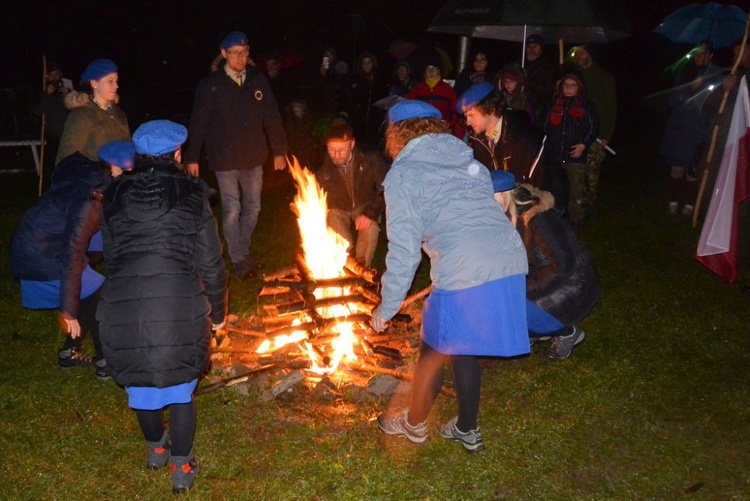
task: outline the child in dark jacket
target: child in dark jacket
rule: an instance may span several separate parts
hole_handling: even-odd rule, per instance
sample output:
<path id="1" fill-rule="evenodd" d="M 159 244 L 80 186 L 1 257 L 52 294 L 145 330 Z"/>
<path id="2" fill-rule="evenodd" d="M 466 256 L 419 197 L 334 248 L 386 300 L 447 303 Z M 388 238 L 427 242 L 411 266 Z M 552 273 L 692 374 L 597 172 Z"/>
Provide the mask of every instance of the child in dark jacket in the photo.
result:
<path id="1" fill-rule="evenodd" d="M 547 173 L 548 187 L 557 202 L 557 207 L 568 210 L 570 219 L 574 226 L 581 228 L 584 224 L 584 208 L 585 168 L 587 151 L 597 138 L 599 127 L 599 119 L 594 106 L 586 97 L 583 83 L 577 75 L 571 73 L 564 76 L 558 86 L 558 92 L 552 107 L 547 117 L 544 127 L 550 149 L 549 162 Z"/>

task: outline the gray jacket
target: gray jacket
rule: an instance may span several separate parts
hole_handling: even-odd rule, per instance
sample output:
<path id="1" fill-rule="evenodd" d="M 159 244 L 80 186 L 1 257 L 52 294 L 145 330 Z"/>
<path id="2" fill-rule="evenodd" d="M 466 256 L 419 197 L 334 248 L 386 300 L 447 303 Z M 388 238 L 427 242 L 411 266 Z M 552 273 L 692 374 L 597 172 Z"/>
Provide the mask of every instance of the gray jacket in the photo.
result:
<path id="1" fill-rule="evenodd" d="M 385 191 L 387 228 L 389 243 L 386 261 L 387 270 L 382 277 L 382 302 L 377 314 L 388 321 L 397 312 L 412 283 L 415 271 L 421 260 L 421 247 L 429 257 L 431 264 L 431 278 L 435 287 L 445 290 L 461 290 L 510 276 L 527 273 L 528 267 L 526 253 L 522 241 L 495 199 L 489 171 L 473 159 L 473 151 L 462 141 L 449 134 L 431 134 L 411 140 L 395 159 L 391 168 L 383 183 Z"/>

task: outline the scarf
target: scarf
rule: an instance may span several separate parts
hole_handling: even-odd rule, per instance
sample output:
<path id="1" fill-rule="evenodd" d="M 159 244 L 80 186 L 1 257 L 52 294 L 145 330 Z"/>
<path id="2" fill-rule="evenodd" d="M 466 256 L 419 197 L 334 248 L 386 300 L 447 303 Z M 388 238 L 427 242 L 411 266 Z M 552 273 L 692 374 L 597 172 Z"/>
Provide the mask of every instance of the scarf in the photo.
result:
<path id="1" fill-rule="evenodd" d="M 555 100 L 555 102 L 550 112 L 549 120 L 552 126 L 557 126 L 561 125 L 563 120 L 564 106 L 565 99 L 562 95 L 558 95 Z M 582 100 L 576 97 L 571 98 L 572 100 L 572 104 L 568 110 L 567 114 L 574 119 L 580 119 L 584 117 L 586 113 L 586 111 L 582 104 Z"/>

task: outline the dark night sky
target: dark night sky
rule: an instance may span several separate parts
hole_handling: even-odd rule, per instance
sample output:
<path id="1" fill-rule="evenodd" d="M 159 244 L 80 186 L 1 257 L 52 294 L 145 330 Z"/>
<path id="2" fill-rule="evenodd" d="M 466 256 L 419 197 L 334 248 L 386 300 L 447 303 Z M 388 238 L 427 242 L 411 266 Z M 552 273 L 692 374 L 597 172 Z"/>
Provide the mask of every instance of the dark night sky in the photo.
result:
<path id="1" fill-rule="evenodd" d="M 350 28 L 339 19 L 354 13 L 364 15 L 371 36 L 359 37 L 357 51 L 368 49 L 383 55 L 391 37 L 420 41 L 430 38 L 443 45 L 451 56 L 456 53 L 457 36 L 444 35 L 427 37 L 426 29 L 443 4 L 443 0 L 225 0 L 221 2 L 174 0 L 92 1 L 5 0 L 2 4 L 0 67 L 0 88 L 41 87 L 41 55 L 62 64 L 65 73 L 75 81 L 86 64 L 94 58 L 107 57 L 119 63 L 122 94 L 133 102 L 155 92 L 179 89 L 190 94 L 216 54 L 218 44 L 225 33 L 238 29 L 246 32 L 250 39 L 252 56 L 257 57 L 272 49 L 287 48 L 306 54 L 309 67 L 317 65 L 324 45 L 331 42 L 331 33 Z M 633 78 L 639 92 L 649 92 L 642 80 L 650 80 L 675 50 L 666 40 L 649 32 L 671 11 L 690 2 L 671 0 L 625 0 L 620 3 L 633 28 L 634 37 L 604 47 L 602 65 L 625 78 Z M 497 52 L 501 57 L 516 59 L 521 45 L 504 42 L 474 40 L 473 44 Z M 750 7 L 750 0 L 733 2 L 746 10 Z M 350 42 L 343 48 L 352 51 Z"/>

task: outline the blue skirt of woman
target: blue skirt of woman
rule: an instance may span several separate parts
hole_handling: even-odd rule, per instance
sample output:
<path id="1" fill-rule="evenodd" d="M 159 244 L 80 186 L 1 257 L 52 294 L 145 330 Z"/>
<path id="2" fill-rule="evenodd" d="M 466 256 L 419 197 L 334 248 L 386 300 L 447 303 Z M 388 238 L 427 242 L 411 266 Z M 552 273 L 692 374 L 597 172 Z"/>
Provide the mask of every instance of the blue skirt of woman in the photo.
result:
<path id="1" fill-rule="evenodd" d="M 149 387 L 126 387 L 125 389 L 129 397 L 129 405 L 132 409 L 141 410 L 157 410 L 172 404 L 182 404 L 189 403 L 192 399 L 192 395 L 199 380 L 195 379 L 189 382 L 163 388 Z"/>
<path id="2" fill-rule="evenodd" d="M 511 357 L 530 353 L 526 314 L 525 275 L 514 275 L 466 289 L 451 291 L 435 288 L 426 301 L 423 309 L 422 340 L 440 353 L 447 355 L 466 355 Z"/>

